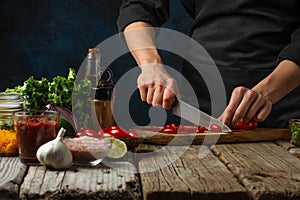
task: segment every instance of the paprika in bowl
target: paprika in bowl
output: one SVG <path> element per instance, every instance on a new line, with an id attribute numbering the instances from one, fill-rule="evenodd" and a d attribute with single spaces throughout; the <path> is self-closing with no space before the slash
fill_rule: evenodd
<path id="1" fill-rule="evenodd" d="M 58 130 L 59 112 L 53 111 L 22 111 L 18 112 L 13 113 L 14 125 L 17 134 L 19 157 L 21 162 L 28 165 L 33 165 L 39 163 L 36 157 L 36 153 L 39 147 L 47 142 L 53 140 L 56 136 Z"/>

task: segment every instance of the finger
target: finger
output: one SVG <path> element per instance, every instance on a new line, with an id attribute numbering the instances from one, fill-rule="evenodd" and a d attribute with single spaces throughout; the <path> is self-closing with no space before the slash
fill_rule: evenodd
<path id="1" fill-rule="evenodd" d="M 163 101 L 162 105 L 164 109 L 169 110 L 171 108 L 175 94 L 169 89 L 167 87 L 164 91 L 163 96 Z"/>
<path id="2" fill-rule="evenodd" d="M 250 120 L 254 118 L 254 117 L 258 111 L 260 109 L 261 109 L 266 102 L 266 101 L 262 95 L 257 95 L 257 97 L 250 107 L 249 107 L 248 111 L 244 117 L 243 120 L 244 124 L 245 123 L 249 122 Z"/>
<path id="3" fill-rule="evenodd" d="M 153 98 L 152 103 L 153 106 L 160 106 L 162 105 L 163 97 L 164 86 L 160 84 L 156 84 Z"/>
<path id="4" fill-rule="evenodd" d="M 234 115 L 236 110 L 242 99 L 245 92 L 245 88 L 243 87 L 238 87 L 233 90 L 232 95 L 230 99 L 229 103 L 225 110 L 223 114 L 223 122 L 228 125 L 231 126 L 232 119 Z"/>
<path id="5" fill-rule="evenodd" d="M 270 113 L 272 108 L 272 103 L 270 101 L 266 101 L 266 102 L 262 107 L 257 113 L 254 117 L 255 121 L 260 122 L 264 121 Z"/>
<path id="6" fill-rule="evenodd" d="M 218 120 L 222 121 L 224 124 L 224 111 L 218 118 Z"/>
<path id="7" fill-rule="evenodd" d="M 248 111 L 250 107 L 255 101 L 258 95 L 257 93 L 251 90 L 247 90 L 244 94 L 244 95 L 241 101 L 236 110 L 232 119 L 232 124 L 234 125 L 239 121 L 241 120 L 246 123 L 246 121 L 244 121 L 244 116 L 245 118 L 246 114 L 249 114 Z M 251 116 L 248 117 L 253 118 L 254 114 Z"/>
<path id="8" fill-rule="evenodd" d="M 155 89 L 154 85 L 153 87 L 154 84 L 149 84 L 148 86 L 147 95 L 146 100 L 147 98 L 147 103 L 152 105 L 153 98 Z"/>
<path id="9" fill-rule="evenodd" d="M 143 85 L 139 87 L 140 96 L 142 101 L 146 101 L 147 99 L 147 94 L 148 90 L 146 86 L 144 85 Z"/>

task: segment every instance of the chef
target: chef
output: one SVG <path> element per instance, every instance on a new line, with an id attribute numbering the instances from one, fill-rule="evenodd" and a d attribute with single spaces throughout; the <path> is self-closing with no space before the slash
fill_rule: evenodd
<path id="1" fill-rule="evenodd" d="M 300 8 L 300 0 L 275 0 L 271 1 L 265 0 L 256 1 L 252 0 L 180 0 L 184 7 L 193 20 L 191 31 L 191 37 L 199 43 L 209 54 L 218 68 L 223 79 L 228 103 L 224 111 L 219 117 L 223 122 L 232 127 L 239 121 L 247 122 L 253 119 L 258 122 L 260 127 L 286 127 L 290 118 L 300 118 Z M 157 33 L 149 28 L 162 26 L 169 19 L 169 0 L 123 0 L 118 19 L 119 30 L 124 32 L 125 38 L 129 49 L 136 49 L 136 45 L 143 43 L 154 47 L 130 51 L 141 69 L 141 73 L 137 80 L 140 94 L 142 100 L 154 106 L 160 106 L 170 110 L 174 97 L 178 90 L 177 82 L 166 70 L 158 51 L 155 47 L 155 37 Z M 211 101 L 208 89 L 204 81 L 187 61 L 183 66 L 182 73 L 189 81 L 197 95 L 200 109 L 209 113 L 211 108 Z M 139 28 L 147 28 L 143 31 L 133 32 L 132 30 L 143 30 Z"/>

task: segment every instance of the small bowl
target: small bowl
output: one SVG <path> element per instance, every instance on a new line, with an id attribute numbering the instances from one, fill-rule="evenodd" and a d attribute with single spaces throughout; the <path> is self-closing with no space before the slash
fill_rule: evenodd
<path id="1" fill-rule="evenodd" d="M 300 119 L 290 119 L 289 122 L 289 128 L 291 135 L 291 142 L 296 146 L 300 147 Z"/>
<path id="2" fill-rule="evenodd" d="M 95 166 L 99 164 L 106 156 L 108 152 L 111 147 L 111 142 L 107 140 L 85 136 L 77 138 L 64 138 L 64 142 L 71 152 L 73 157 L 73 165 L 91 166 Z"/>

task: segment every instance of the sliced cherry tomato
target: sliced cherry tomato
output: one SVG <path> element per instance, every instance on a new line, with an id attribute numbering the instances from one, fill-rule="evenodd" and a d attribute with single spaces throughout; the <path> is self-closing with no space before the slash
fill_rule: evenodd
<path id="1" fill-rule="evenodd" d="M 199 133 L 204 133 L 206 130 L 206 128 L 202 126 L 198 126 L 197 131 Z"/>
<path id="2" fill-rule="evenodd" d="M 197 131 L 198 127 L 199 126 L 184 126 L 184 131 L 190 133 L 195 133 Z"/>
<path id="3" fill-rule="evenodd" d="M 238 129 L 242 129 L 244 124 L 243 123 L 242 121 L 238 121 L 235 127 L 233 128 Z"/>
<path id="4" fill-rule="evenodd" d="M 161 131 L 163 133 L 176 134 L 177 132 L 177 127 L 172 124 L 168 124 L 170 125 L 165 125 Z"/>
<path id="5" fill-rule="evenodd" d="M 177 127 L 177 131 L 180 132 L 184 132 L 185 128 L 185 126 L 184 125 L 180 125 Z"/>
<path id="6" fill-rule="evenodd" d="M 80 138 L 78 137 L 87 136 L 85 133 L 78 132 L 75 134 L 75 137 Z"/>
<path id="7" fill-rule="evenodd" d="M 129 137 L 130 138 L 138 138 L 138 133 L 136 131 L 129 129 L 131 130 L 128 130 L 127 134 Z"/>
<path id="8" fill-rule="evenodd" d="M 81 127 L 79 131 L 80 132 L 87 133 L 96 134 L 98 133 L 94 130 L 87 127 Z"/>
<path id="9" fill-rule="evenodd" d="M 75 137 L 79 137 L 86 136 L 98 138 L 100 137 L 98 133 L 92 129 L 91 129 L 87 127 L 81 127 L 78 133 L 75 134 Z"/>
<path id="10" fill-rule="evenodd" d="M 157 132 L 158 132 L 162 129 L 160 127 L 156 126 L 151 126 L 151 130 Z"/>
<path id="11" fill-rule="evenodd" d="M 244 130 L 248 130 L 252 129 L 252 128 L 249 123 L 244 123 L 242 129 Z"/>
<path id="12" fill-rule="evenodd" d="M 253 129 L 257 128 L 257 122 L 255 121 L 250 121 L 249 124 L 251 127 L 251 129 Z"/>
<path id="13" fill-rule="evenodd" d="M 127 133 L 126 134 L 126 130 L 119 126 L 112 126 L 110 127 L 109 127 L 107 131 L 109 134 L 114 135 L 114 137 L 118 138 L 122 138 L 126 137 Z"/>
<path id="14" fill-rule="evenodd" d="M 191 126 L 183 125 L 179 125 L 177 129 L 179 131 L 177 132 L 182 132 L 195 133 L 197 131 L 198 127 L 199 126 Z"/>
<path id="15" fill-rule="evenodd" d="M 220 132 L 221 130 L 221 126 L 217 124 L 211 124 L 210 126 L 210 130 L 214 132 Z"/>
<path id="16" fill-rule="evenodd" d="M 100 132 L 100 137 L 103 138 L 112 137 L 116 138 L 116 136 L 106 132 L 102 132 L 101 134 Z"/>
<path id="17" fill-rule="evenodd" d="M 106 128 L 102 128 L 99 130 L 99 134 L 104 133 L 109 131 L 109 128 L 107 126 Z"/>
<path id="18" fill-rule="evenodd" d="M 234 128 L 236 129 L 251 130 L 257 128 L 257 123 L 255 121 L 251 121 L 247 123 L 243 123 L 242 121 L 239 121 Z"/>
<path id="19" fill-rule="evenodd" d="M 175 123 L 172 123 L 169 125 L 177 129 L 177 127 Z"/>

